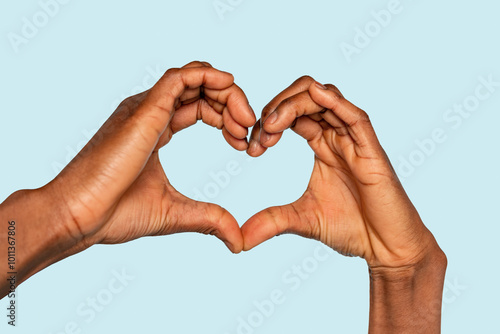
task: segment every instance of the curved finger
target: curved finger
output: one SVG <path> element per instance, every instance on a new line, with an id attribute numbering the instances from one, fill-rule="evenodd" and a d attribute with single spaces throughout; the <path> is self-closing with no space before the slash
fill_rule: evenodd
<path id="1" fill-rule="evenodd" d="M 318 114 L 320 118 L 328 123 L 330 127 L 331 127 L 335 130 L 338 135 L 342 136 L 349 135 L 348 125 L 339 118 L 333 111 L 329 110 L 325 112 L 320 114 Z"/>
<path id="2" fill-rule="evenodd" d="M 261 131 L 259 139 L 260 140 L 260 144 L 265 147 L 268 148 L 272 147 L 278 143 L 281 138 L 283 133 L 282 132 L 278 133 L 269 133 L 264 130 L 263 131 L 261 127 Z"/>
<path id="3" fill-rule="evenodd" d="M 251 127 L 255 123 L 256 119 L 255 113 L 251 107 L 247 98 L 242 89 L 234 83 L 231 87 L 221 90 L 206 88 L 204 91 L 205 96 L 223 105 L 226 105 L 229 112 L 234 120 L 244 127 Z"/>
<path id="4" fill-rule="evenodd" d="M 182 68 L 188 68 L 205 67 L 212 67 L 210 68 L 214 67 L 209 63 L 205 61 L 193 61 L 183 66 Z"/>
<path id="5" fill-rule="evenodd" d="M 179 98 L 187 89 L 194 89 L 202 86 L 206 88 L 220 90 L 228 88 L 233 84 L 234 80 L 232 74 L 209 67 L 197 67 L 193 68 L 169 69 L 151 90 L 148 96 L 148 102 L 152 102 L 161 108 L 168 109 L 172 107 L 175 100 Z"/>
<path id="6" fill-rule="evenodd" d="M 246 137 L 248 130 L 229 118 L 231 117 L 226 111 L 221 114 L 212 107 L 209 102 L 205 100 L 202 100 L 197 103 L 193 103 L 182 107 L 175 113 L 170 122 L 170 127 L 172 131 L 172 135 L 195 124 L 200 120 L 206 124 L 221 130 L 226 141 L 234 148 L 240 151 L 246 150 L 248 147 L 248 143 Z M 224 114 L 227 114 L 225 120 L 224 118 Z"/>
<path id="7" fill-rule="evenodd" d="M 295 123 L 291 128 L 293 131 L 305 139 L 309 142 L 315 141 L 319 140 L 323 133 L 323 129 L 321 125 L 316 121 L 312 119 L 308 116 L 302 116 L 297 119 Z"/>
<path id="8" fill-rule="evenodd" d="M 178 220 L 175 233 L 184 232 L 196 232 L 215 236 L 225 243 L 229 250 L 234 253 L 238 253 L 242 251 L 243 247 L 243 239 L 241 230 L 236 220 L 227 210 L 216 204 L 194 201 L 180 194 L 178 195 L 182 197 L 180 201 L 185 208 L 182 212 L 182 216 L 175 220 Z"/>
<path id="9" fill-rule="evenodd" d="M 186 90 L 203 86 L 215 89 L 225 89 L 232 85 L 234 80 L 232 74 L 207 67 L 194 68 L 170 69 L 165 74 L 148 93 L 146 97 L 135 114 L 136 123 L 142 136 L 148 140 L 147 144 L 154 147 L 156 143 L 165 130 L 172 117 L 179 98 Z"/>
<path id="10" fill-rule="evenodd" d="M 220 130 L 223 128 L 224 124 L 222 117 L 222 115 L 215 111 L 206 101 L 202 100 L 199 105 L 195 103 L 188 105 L 184 106 L 175 113 L 170 122 L 170 127 L 172 130 L 172 134 L 174 134 L 197 123 L 200 119 L 204 123 Z"/>
<path id="11" fill-rule="evenodd" d="M 361 148 L 366 146 L 375 147 L 380 147 L 379 143 L 374 130 L 372 126 L 368 115 L 362 110 L 351 103 L 342 96 L 335 86 L 329 84 L 327 88 L 318 83 L 311 85 L 309 92 L 312 99 L 319 105 L 332 111 L 338 119 L 346 125 L 346 130 L 355 143 Z M 336 120 L 325 118 L 330 123 L 335 124 Z"/>
<path id="12" fill-rule="evenodd" d="M 294 234 L 308 238 L 317 237 L 317 232 L 313 227 L 313 222 L 308 221 L 308 218 L 304 221 L 305 216 L 300 212 L 301 210 L 296 206 L 299 201 L 288 205 L 268 208 L 252 216 L 241 228 L 244 241 L 243 251 L 247 251 L 264 242 L 278 235 L 285 234 Z"/>
<path id="13" fill-rule="evenodd" d="M 190 89 L 189 88 L 185 90 L 179 98 L 179 99 L 181 103 L 179 104 L 188 104 L 193 102 L 199 99 L 203 90 L 202 86 Z M 200 68 L 207 67 L 212 68 L 212 67 L 208 62 L 198 61 L 194 61 L 189 63 L 182 67 L 182 69 L 191 68 Z"/>
<path id="14" fill-rule="evenodd" d="M 227 143 L 235 149 L 239 151 L 243 151 L 247 150 L 248 146 L 248 143 L 246 138 L 242 139 L 237 138 L 232 135 L 228 131 L 225 126 L 222 129 L 222 133 Z"/>
<path id="15" fill-rule="evenodd" d="M 285 215 L 283 213 L 283 207 L 271 207 L 260 212 L 251 217 L 241 228 L 244 241 L 243 251 L 247 251 L 268 240 L 287 231 L 289 225 Z"/>
<path id="16" fill-rule="evenodd" d="M 267 118 L 282 102 L 284 100 L 292 96 L 296 95 L 300 93 L 308 90 L 311 84 L 315 82 L 313 78 L 309 76 L 302 76 L 291 84 L 291 85 L 284 90 L 271 100 L 264 108 L 262 112 L 261 118 L 264 123 Z"/>
<path id="17" fill-rule="evenodd" d="M 232 136 L 238 139 L 246 139 L 246 138 L 248 134 L 248 128 L 244 127 L 234 120 L 231 114 L 226 107 L 223 111 L 222 113 L 222 117 L 224 124 L 224 126 Z"/>
<path id="18" fill-rule="evenodd" d="M 260 124 L 260 118 L 255 124 L 252 129 L 249 141 L 249 145 L 247 150 L 247 154 L 253 157 L 257 157 L 263 154 L 267 149 L 267 147 L 262 146 L 260 143 L 260 133 L 261 129 Z"/>
<path id="19" fill-rule="evenodd" d="M 308 91 L 304 91 L 292 96 L 284 99 L 263 123 L 263 129 L 269 133 L 279 133 L 290 127 L 297 118 L 305 115 L 309 115 L 322 112 L 325 108 L 317 104 L 311 97 Z"/>
<path id="20" fill-rule="evenodd" d="M 262 130 L 261 120 L 257 121 L 252 130 L 249 142 L 249 148 L 247 152 L 251 157 L 257 157 L 261 155 L 270 147 L 274 146 L 282 137 L 282 133 L 274 134 L 270 134 Z"/>
<path id="21" fill-rule="evenodd" d="M 368 115 L 362 110 L 355 106 L 343 97 L 334 85 L 330 85 L 324 86 L 318 83 L 316 83 L 311 85 L 309 90 L 311 98 L 318 104 L 327 109 L 331 110 L 345 123 L 350 126 L 354 125 L 361 121 L 368 121 L 369 119 Z"/>
<path id="22" fill-rule="evenodd" d="M 259 119 L 255 124 L 252 130 L 249 141 L 251 148 L 248 152 L 249 155 L 256 157 L 262 155 L 268 148 L 273 146 L 280 140 L 282 135 L 281 133 L 275 134 L 271 134 L 266 132 L 262 130 L 262 123 Z"/>
<path id="23" fill-rule="evenodd" d="M 307 90 L 311 84 L 316 81 L 312 77 L 308 76 L 302 76 L 294 82 L 288 87 L 280 93 L 267 104 L 264 108 L 261 115 L 261 128 L 259 134 L 259 142 L 262 146 L 267 147 L 271 147 L 275 145 L 281 138 L 281 134 L 276 135 L 271 133 L 267 132 L 265 128 L 262 128 L 263 125 L 266 121 L 269 115 L 281 104 L 283 100 Z"/>

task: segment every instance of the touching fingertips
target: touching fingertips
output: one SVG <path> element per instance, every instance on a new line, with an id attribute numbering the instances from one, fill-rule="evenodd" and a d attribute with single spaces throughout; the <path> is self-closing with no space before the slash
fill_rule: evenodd
<path id="1" fill-rule="evenodd" d="M 232 253 L 237 254 L 241 252 L 242 251 L 242 247 L 240 247 L 236 248 L 230 241 L 224 241 L 224 243 L 226 246 Z"/>
<path id="2" fill-rule="evenodd" d="M 239 151 L 246 151 L 248 149 L 249 145 L 246 139 L 244 140 L 239 140 L 237 144 L 235 145 L 235 149 Z"/>
<path id="3" fill-rule="evenodd" d="M 258 150 L 259 146 L 260 146 L 258 142 L 254 140 L 251 140 L 249 146 L 249 150 L 248 148 L 249 153 L 256 153 Z"/>
<path id="4" fill-rule="evenodd" d="M 263 154 L 264 153 L 266 148 L 261 145 L 258 141 L 254 140 L 250 140 L 249 146 L 246 153 L 252 157 L 257 157 Z"/>
<path id="5" fill-rule="evenodd" d="M 270 141 L 271 137 L 272 136 L 268 133 L 264 131 L 261 131 L 261 133 L 260 140 L 261 144 L 265 144 Z"/>

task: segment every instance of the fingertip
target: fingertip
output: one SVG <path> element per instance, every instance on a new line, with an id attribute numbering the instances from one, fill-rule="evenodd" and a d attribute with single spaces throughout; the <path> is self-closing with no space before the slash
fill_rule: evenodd
<path id="1" fill-rule="evenodd" d="M 245 138 L 245 141 L 239 141 L 233 145 L 231 146 L 238 151 L 242 152 L 247 151 L 249 146 Z"/>
<path id="2" fill-rule="evenodd" d="M 240 253 L 244 250 L 244 246 L 243 243 L 241 243 L 237 246 L 236 246 L 232 243 L 228 241 L 224 241 L 224 243 L 229 250 L 234 254 L 238 254 Z"/>
<path id="3" fill-rule="evenodd" d="M 283 232 L 287 224 L 276 216 L 278 207 L 272 207 L 264 210 L 256 214 L 246 221 L 241 228 L 241 231 L 244 243 L 243 244 L 243 250 L 247 251 L 257 246 Z"/>
<path id="4" fill-rule="evenodd" d="M 241 228 L 241 230 L 243 238 L 243 251 L 248 251 L 252 249 L 257 246 L 257 245 L 252 234 L 252 230 L 251 225 L 253 224 L 252 222 L 252 218 L 244 224 Z"/>
<path id="5" fill-rule="evenodd" d="M 227 98 L 226 102 L 229 112 L 234 119 L 236 121 L 242 126 L 247 128 L 251 127 L 255 124 L 256 120 L 255 113 L 242 89 L 233 82 L 231 93 Z"/>
<path id="6" fill-rule="evenodd" d="M 223 73 L 228 77 L 228 80 L 230 80 L 232 84 L 234 83 L 235 79 L 233 74 L 225 71 L 220 71 Z"/>
<path id="7" fill-rule="evenodd" d="M 249 246 L 245 241 L 243 247 L 242 251 L 245 252 L 247 252 L 254 248 L 254 246 L 253 248 L 250 244 Z"/>
<path id="8" fill-rule="evenodd" d="M 261 131 L 260 139 L 260 143 L 263 147 L 268 148 L 272 147 L 277 144 L 280 139 L 282 135 L 282 133 L 269 133 L 266 131 Z"/>
<path id="9" fill-rule="evenodd" d="M 212 223 L 217 231 L 216 235 L 226 246 L 232 253 L 236 254 L 240 253 L 243 249 L 243 236 L 239 225 L 237 221 L 231 213 L 225 209 L 219 206 L 217 206 L 218 213 L 214 214 L 211 218 L 219 217 L 218 219 L 212 222 Z"/>
<path id="10" fill-rule="evenodd" d="M 261 145 L 260 144 L 260 143 L 255 140 L 251 139 L 247 150 L 247 154 L 250 156 L 255 158 L 261 156 L 266 150 L 266 148 Z"/>
<path id="11" fill-rule="evenodd" d="M 225 127 L 224 128 L 223 126 L 222 131 L 223 136 L 228 144 L 235 149 L 239 151 L 243 151 L 247 150 L 249 146 L 247 138 L 240 139 L 236 138 L 232 135 L 229 132 Z"/>
<path id="12" fill-rule="evenodd" d="M 222 71 L 212 67 L 206 67 L 203 69 L 208 76 L 205 76 L 205 80 L 204 85 L 206 88 L 217 89 L 225 89 L 231 87 L 234 83 L 234 77 L 230 72 Z"/>
<path id="13" fill-rule="evenodd" d="M 250 110 L 249 116 L 246 123 L 242 125 L 249 127 L 253 127 L 257 120 L 256 115 L 254 109 L 250 106 L 252 105 L 248 104 L 249 112 Z"/>

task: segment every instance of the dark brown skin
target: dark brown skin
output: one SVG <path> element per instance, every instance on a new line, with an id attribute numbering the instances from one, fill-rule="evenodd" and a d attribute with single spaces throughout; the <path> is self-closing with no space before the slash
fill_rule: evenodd
<path id="1" fill-rule="evenodd" d="M 125 100 L 89 143 L 67 167 L 49 184 L 37 190 L 25 190 L 14 193 L 0 207 L 0 247 L 6 249 L 8 220 L 17 221 L 17 252 L 18 284 L 49 265 L 96 244 L 111 244 L 122 243 L 145 236 L 165 235 L 182 232 L 198 232 L 215 235 L 224 242 L 232 252 L 239 253 L 243 247 L 243 238 L 238 224 L 232 215 L 220 206 L 194 201 L 177 192 L 169 182 L 159 161 L 158 150 L 168 143 L 174 134 L 194 124 L 199 120 L 220 129 L 229 144 L 239 150 L 247 149 L 248 127 L 255 123 L 255 116 L 243 92 L 234 82 L 231 74 L 214 69 L 207 63 L 193 62 L 180 69 L 170 69 L 151 90 Z M 3 298 L 7 293 L 6 273 L 3 269 L 0 273 L 0 294 Z"/>
<path id="2" fill-rule="evenodd" d="M 371 302 L 370 333 L 440 333 L 440 309 L 446 262 L 446 258 L 433 236 L 425 226 L 405 192 L 376 136 L 367 114 L 346 100 L 335 86 L 318 84 L 311 77 L 302 77 L 276 97 L 263 111 L 261 120 L 257 122 L 252 132 L 248 153 L 253 156 L 259 156 L 279 141 L 283 131 L 289 128 L 307 140 L 315 155 L 315 162 L 309 185 L 301 198 L 288 205 L 266 209 L 251 217 L 242 227 L 245 242 L 244 250 L 248 250 L 276 235 L 291 233 L 318 240 L 344 255 L 362 257 L 367 261 L 371 276 Z M 434 312 L 429 316 L 427 312 L 431 307 Z"/>
<path id="3" fill-rule="evenodd" d="M 291 233 L 319 240 L 342 254 L 366 259 L 370 272 L 371 295 L 370 306 L 370 333 L 440 333 L 441 304 L 446 258 L 407 196 L 378 141 L 367 114 L 347 101 L 334 85 L 322 86 L 309 77 L 301 78 L 280 94 L 265 109 L 258 123 L 243 91 L 235 83 L 231 74 L 214 69 L 206 62 L 193 62 L 180 69 L 169 69 L 152 89 L 125 100 L 76 158 L 50 183 L 39 189 L 18 191 L 0 205 L 0 248 L 7 248 L 8 221 L 15 220 L 17 245 L 16 264 L 18 284 L 49 265 L 97 244 L 119 244 L 145 236 L 164 235 L 183 232 L 197 232 L 215 235 L 234 253 L 250 249 L 278 234 Z M 290 128 L 306 139 L 315 153 L 315 165 L 308 188 L 300 199 L 289 205 L 269 208 L 253 216 L 240 228 L 233 216 L 218 205 L 194 201 L 177 192 L 170 184 L 159 161 L 158 151 L 169 142 L 174 134 L 199 121 L 221 129 L 226 141 L 237 150 L 246 150 L 252 156 L 259 156 L 278 142 L 283 131 Z M 6 270 L 0 271 L 0 296 L 8 294 Z M 255 124 L 248 145 L 247 140 L 248 128 Z"/>

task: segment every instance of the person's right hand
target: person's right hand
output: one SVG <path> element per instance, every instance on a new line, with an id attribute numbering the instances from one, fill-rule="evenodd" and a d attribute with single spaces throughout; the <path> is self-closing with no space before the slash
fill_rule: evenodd
<path id="1" fill-rule="evenodd" d="M 199 120 L 221 130 L 227 142 L 236 149 L 245 150 L 248 146 L 246 138 L 249 126 L 255 124 L 255 116 L 242 90 L 234 84 L 232 75 L 213 68 L 207 63 L 194 62 L 179 69 L 169 69 L 152 89 L 125 100 L 89 143 L 47 188 L 60 208 L 67 211 L 68 222 L 64 227 L 65 231 L 84 248 L 97 243 L 121 243 L 144 236 L 163 235 L 182 232 L 198 232 L 215 235 L 224 242 L 232 252 L 239 253 L 244 245 L 239 225 L 229 212 L 215 204 L 197 202 L 182 195 L 170 184 L 159 161 L 158 150 L 169 142 L 173 134 L 194 124 Z M 184 161 L 176 161 L 171 163 L 182 165 Z"/>

